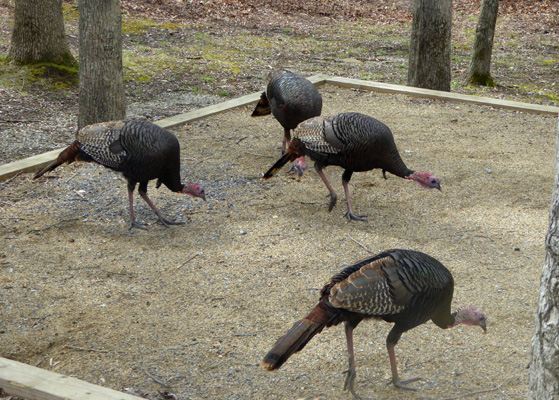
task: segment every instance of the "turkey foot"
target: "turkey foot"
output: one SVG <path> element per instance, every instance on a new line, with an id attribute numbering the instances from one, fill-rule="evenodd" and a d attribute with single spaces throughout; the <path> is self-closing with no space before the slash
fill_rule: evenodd
<path id="1" fill-rule="evenodd" d="M 129 230 L 132 230 L 132 228 L 136 228 L 144 230 L 149 230 L 141 224 L 135 221 L 131 221 L 130 225 Z"/>
<path id="2" fill-rule="evenodd" d="M 407 384 L 421 380 L 423 378 L 413 378 L 403 381 L 399 380 L 401 379 L 393 379 L 392 382 L 393 383 L 395 387 L 406 390 L 410 390 L 415 391 L 419 389 L 407 386 L 406 387 Z"/>
<path id="3" fill-rule="evenodd" d="M 335 206 L 337 201 L 337 197 L 336 193 L 332 192 L 327 196 L 331 197 L 328 209 L 329 212 L 333 211 L 332 210 Z"/>
<path id="4" fill-rule="evenodd" d="M 344 390 L 348 390 L 356 399 L 362 399 L 355 391 L 354 387 L 354 383 L 356 375 L 356 371 L 354 370 L 348 370 L 343 372 L 348 374 L 347 375 L 344 385 Z"/>
<path id="5" fill-rule="evenodd" d="M 368 222 L 366 218 L 366 215 L 358 215 L 352 214 L 354 213 L 349 211 L 343 216 L 348 218 L 348 221 L 354 220 Z"/>
<path id="6" fill-rule="evenodd" d="M 160 218 L 159 220 L 165 227 L 169 228 L 169 225 L 182 225 L 186 223 L 179 221 L 171 221 L 164 218 Z"/>

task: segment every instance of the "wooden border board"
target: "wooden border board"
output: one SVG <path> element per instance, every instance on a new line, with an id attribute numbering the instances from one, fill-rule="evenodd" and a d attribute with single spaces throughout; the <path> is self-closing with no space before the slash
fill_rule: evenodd
<path id="1" fill-rule="evenodd" d="M 337 86 L 383 93 L 400 94 L 446 101 L 461 102 L 496 107 L 531 113 L 535 113 L 559 116 L 559 107 L 545 106 L 527 103 L 461 94 L 390 84 L 354 79 L 328 76 L 322 73 L 308 78 L 316 87 L 326 83 Z M 260 97 L 260 93 L 254 93 L 186 113 L 163 119 L 155 122 L 159 126 L 169 128 L 200 119 L 234 108 L 250 104 L 257 101 Z M 0 166 L 0 183 L 10 178 L 21 173 L 36 171 L 53 161 L 63 149 L 57 149 L 46 153 L 13 162 Z"/>
<path id="2" fill-rule="evenodd" d="M 3 358 L 0 358 L 0 387 L 9 395 L 23 398 L 29 400 L 142 400 L 142 398 L 131 395 L 96 385 L 71 377 L 24 364 L 19 362 Z"/>
<path id="3" fill-rule="evenodd" d="M 348 78 L 334 77 L 326 77 L 325 83 L 348 88 L 394 94 L 402 94 L 417 97 L 434 99 L 448 101 L 476 104 L 525 112 L 552 115 L 559 115 L 559 107 L 538 105 L 536 104 L 482 97 L 455 93 L 390 84 Z"/>

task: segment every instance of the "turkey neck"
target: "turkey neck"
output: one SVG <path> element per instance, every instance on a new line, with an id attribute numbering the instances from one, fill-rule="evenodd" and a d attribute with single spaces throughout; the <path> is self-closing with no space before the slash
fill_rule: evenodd
<path id="1" fill-rule="evenodd" d="M 186 185 L 180 182 L 180 178 L 176 178 L 171 180 L 168 180 L 164 178 L 160 178 L 160 179 L 157 184 L 157 188 L 162 184 L 164 184 L 167 188 L 173 192 L 182 192 Z"/>
<path id="2" fill-rule="evenodd" d="M 408 168 L 405 164 L 396 148 L 394 148 L 387 157 L 390 162 L 384 166 L 383 170 L 389 172 L 394 175 L 403 178 L 407 177 L 413 174 L 415 171 Z"/>

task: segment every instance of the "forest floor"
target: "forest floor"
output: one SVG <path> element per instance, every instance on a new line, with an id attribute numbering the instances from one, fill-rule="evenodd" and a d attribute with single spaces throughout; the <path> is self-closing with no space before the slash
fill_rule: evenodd
<path id="1" fill-rule="evenodd" d="M 280 154 L 281 128 L 272 117 L 251 118 L 249 105 L 173 129 L 182 144 L 183 177 L 206 186 L 208 203 L 149 187 L 151 197 L 165 215 L 187 223 L 167 229 L 158 224 L 151 210 L 136 196 L 137 218 L 147 224 L 148 231 L 129 230 L 126 185 L 121 177 L 95 164 L 72 164 L 33 182 L 27 173 L 0 184 L 0 313 L 0 355 L 150 399 L 327 399 L 352 398 L 342 390 L 347 364 L 343 327 L 328 328 L 277 372 L 269 373 L 259 363 L 278 337 L 317 303 L 320 287 L 346 265 L 388 248 L 412 248 L 433 255 L 451 270 L 456 280 L 454 308 L 471 304 L 482 308 L 490 320 L 486 336 L 479 328 L 459 327 L 445 332 L 429 323 L 404 334 L 396 350 L 403 378 L 421 376 L 416 392 L 401 391 L 387 384 L 391 373 L 384 342 L 390 326 L 384 322 L 366 321 L 355 332 L 357 370 L 356 389 L 364 398 L 401 399 L 525 399 L 527 394 L 530 345 L 553 180 L 557 118 L 493 108 L 355 91 L 327 85 L 318 88 L 324 97 L 324 114 L 358 110 L 388 123 L 407 166 L 435 173 L 442 181 L 442 192 L 425 190 L 412 183 L 377 171 L 355 174 L 350 185 L 355 212 L 368 215 L 368 222 L 346 222 L 344 195 L 328 214 L 326 189 L 311 167 L 299 182 L 284 171 L 265 183 L 259 178 Z M 407 2 L 281 2 L 283 9 L 269 1 L 215 1 L 195 3 L 123 1 L 128 114 L 156 120 L 263 89 L 269 66 L 282 65 L 310 76 L 318 73 L 403 84 L 411 16 Z M 482 90 L 461 85 L 478 13 L 470 1 L 455 1 L 453 91 L 557 106 L 558 56 L 557 3 L 549 1 L 503 2 L 496 40 L 493 74 L 500 86 Z M 5 66 L 0 88 L 1 164 L 63 146 L 72 139 L 77 114 L 76 89 L 55 90 L 55 78 L 30 80 L 23 69 Z M 66 17 L 72 48 L 77 44 L 75 10 L 67 4 Z M 1 3 L 1 30 L 9 35 L 11 4 Z M 339 167 L 325 170 L 334 188 L 342 195 Z M 0 49 L 5 55 L 8 42 L 2 35 Z M 17 85 L 4 77 L 19 77 Z"/>

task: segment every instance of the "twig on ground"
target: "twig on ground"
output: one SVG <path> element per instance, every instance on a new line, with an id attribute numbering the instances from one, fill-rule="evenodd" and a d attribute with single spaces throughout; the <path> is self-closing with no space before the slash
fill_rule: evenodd
<path id="1" fill-rule="evenodd" d="M 40 120 L 0 120 L 0 123 L 32 123 L 41 122 Z"/>
<path id="2" fill-rule="evenodd" d="M 349 235 L 348 236 L 349 238 L 358 245 L 367 251 L 372 254 L 374 254 L 374 252 L 369 249 L 359 242 L 353 238 Z"/>
<path id="3" fill-rule="evenodd" d="M 64 345 L 64 348 L 66 348 L 74 350 L 90 352 L 105 353 L 110 353 L 110 351 L 106 350 L 102 350 L 90 348 L 85 348 L 77 346 L 69 345 Z"/>
<path id="4" fill-rule="evenodd" d="M 68 219 L 64 219 L 47 226 L 43 228 L 36 229 L 32 229 L 26 232 L 28 234 L 34 232 L 38 232 L 45 231 L 51 228 L 63 223 L 68 222 L 74 221 L 85 217 L 85 215 L 82 216 Z"/>
<path id="5" fill-rule="evenodd" d="M 2 185 L 6 185 L 9 184 L 9 183 L 23 173 L 21 172 L 18 173 L 14 175 L 14 176 L 3 182 L 2 181 Z"/>
<path id="6" fill-rule="evenodd" d="M 143 369 L 143 372 L 147 375 L 157 383 L 165 387 L 169 387 L 170 386 L 168 382 L 164 382 L 155 376 L 145 369 Z"/>
<path id="7" fill-rule="evenodd" d="M 238 337 L 245 337 L 256 336 L 259 332 L 263 332 L 262 330 L 251 333 L 241 334 L 234 334 L 231 336 Z"/>
<path id="8" fill-rule="evenodd" d="M 109 275 L 115 275 L 126 276 L 130 276 L 135 275 L 131 272 L 121 272 L 111 271 L 100 268 L 99 269 L 100 271 L 105 273 Z M 100 266 L 94 266 L 98 268 Z"/>
<path id="9" fill-rule="evenodd" d="M 177 269 L 179 269 L 186 265 L 187 264 L 191 261 L 198 256 L 199 256 L 199 253 L 196 254 L 178 266 L 177 265 Z"/>
<path id="10" fill-rule="evenodd" d="M 492 392 L 500 389 L 500 388 L 511 380 L 516 378 L 518 377 L 510 377 L 503 382 L 497 386 L 493 388 L 481 390 L 464 394 L 459 395 L 442 399 L 443 400 L 453 400 L 472 396 L 480 394 Z"/>
<path id="11" fill-rule="evenodd" d="M 68 182 L 74 178 L 78 175 L 78 174 L 77 170 L 76 172 L 74 172 L 72 176 L 69 177 L 66 182 Z"/>

